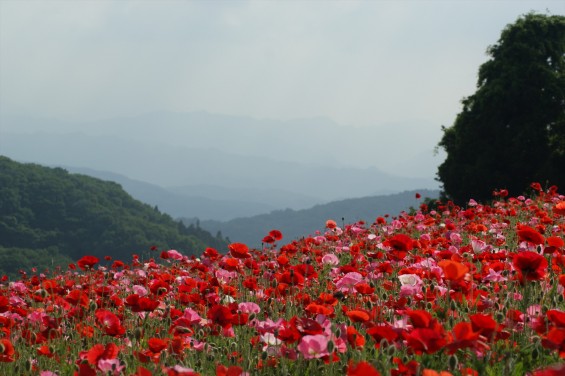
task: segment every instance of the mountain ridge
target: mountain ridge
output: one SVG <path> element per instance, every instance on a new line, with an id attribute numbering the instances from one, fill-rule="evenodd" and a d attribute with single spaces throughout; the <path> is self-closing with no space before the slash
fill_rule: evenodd
<path id="1" fill-rule="evenodd" d="M 208 231 L 213 232 L 218 232 L 233 242 L 242 242 L 255 247 L 260 247 L 262 238 L 275 228 L 283 233 L 285 242 L 305 236 L 313 235 L 317 231 L 324 231 L 325 220 L 332 219 L 338 221 L 342 220 L 348 223 L 352 223 L 362 220 L 371 224 L 378 216 L 391 215 L 396 216 L 402 212 L 408 210 L 412 207 L 416 208 L 423 202 L 424 198 L 434 199 L 439 197 L 439 190 L 421 189 L 386 195 L 353 198 L 316 205 L 308 209 L 297 210 L 285 209 L 246 218 L 237 218 L 226 222 L 214 221 L 200 221 L 194 218 L 180 218 L 186 224 L 197 224 Z M 421 200 L 416 198 L 416 193 L 422 196 Z"/>

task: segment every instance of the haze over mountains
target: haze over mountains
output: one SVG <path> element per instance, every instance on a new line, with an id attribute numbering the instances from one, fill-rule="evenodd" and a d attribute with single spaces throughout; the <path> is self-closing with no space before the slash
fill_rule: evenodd
<path id="1" fill-rule="evenodd" d="M 214 234 L 220 232 L 223 237 L 227 237 L 232 242 L 242 242 L 255 247 L 260 247 L 262 238 L 271 230 L 276 229 L 282 232 L 285 242 L 313 235 L 318 231 L 325 231 L 325 220 L 330 219 L 336 220 L 339 224 L 352 224 L 359 221 L 364 221 L 369 224 L 374 223 L 376 217 L 386 215 L 397 216 L 403 211 L 407 211 L 411 208 L 418 208 L 423 200 L 414 198 L 418 192 L 422 197 L 434 199 L 438 198 L 440 193 L 438 190 L 420 190 L 416 191 L 406 191 L 394 194 L 341 200 L 314 206 L 308 209 L 296 210 L 288 209 L 275 211 L 246 218 L 237 218 L 224 222 L 211 220 L 199 221 L 189 218 L 181 218 L 186 225 L 198 223 L 199 227 Z"/>
<path id="2" fill-rule="evenodd" d="M 211 114 L 204 112 L 181 113 L 155 112 L 136 117 L 112 119 L 81 123 L 63 122 L 50 119 L 34 119 L 0 113 L 0 153 L 16 160 L 110 172 L 166 189 L 169 194 L 195 198 L 193 209 L 199 218 L 222 220 L 268 212 L 275 209 L 301 209 L 333 200 L 391 193 L 412 189 L 436 189 L 438 185 L 433 176 L 442 156 L 435 156 L 429 146 L 436 135 L 415 131 L 407 132 L 407 123 L 370 128 L 344 127 L 324 118 L 279 121 Z"/>

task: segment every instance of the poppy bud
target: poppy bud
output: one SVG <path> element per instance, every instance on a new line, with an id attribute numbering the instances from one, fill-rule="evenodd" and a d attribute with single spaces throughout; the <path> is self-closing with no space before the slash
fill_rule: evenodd
<path id="1" fill-rule="evenodd" d="M 539 356 L 540 355 L 538 347 L 536 345 L 532 351 L 531 356 L 533 360 L 536 360 Z"/>
<path id="2" fill-rule="evenodd" d="M 188 328 L 183 326 L 176 326 L 175 329 L 177 333 L 184 334 L 189 333 L 192 331 Z"/>
<path id="3" fill-rule="evenodd" d="M 449 358 L 448 363 L 451 370 L 455 370 L 458 365 L 458 359 L 456 355 L 455 354 L 451 354 Z"/>
<path id="4" fill-rule="evenodd" d="M 33 365 L 31 361 L 31 359 L 27 359 L 25 363 L 26 369 L 29 372 L 27 373 L 31 373 L 33 370 Z"/>
<path id="5" fill-rule="evenodd" d="M 94 311 L 98 308 L 97 303 L 95 301 L 91 301 L 89 304 L 89 310 Z"/>
<path id="6" fill-rule="evenodd" d="M 335 350 L 335 346 L 334 342 L 330 340 L 327 345 L 327 351 L 331 354 Z"/>
<path id="7" fill-rule="evenodd" d="M 387 340 L 384 338 L 383 339 L 382 338 L 380 342 L 380 346 L 383 350 L 384 349 L 388 348 L 389 344 Z"/>
<path id="8" fill-rule="evenodd" d="M 134 331 L 134 338 L 139 341 L 143 336 L 143 331 L 140 327 L 136 327 Z"/>

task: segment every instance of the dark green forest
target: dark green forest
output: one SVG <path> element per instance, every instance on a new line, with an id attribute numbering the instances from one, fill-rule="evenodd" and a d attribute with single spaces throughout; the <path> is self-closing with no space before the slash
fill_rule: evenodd
<path id="1" fill-rule="evenodd" d="M 160 249 L 176 249 L 184 254 L 199 254 L 208 246 L 223 250 L 227 248 L 227 242 L 219 236 L 215 237 L 197 226 L 186 226 L 155 208 L 134 199 L 117 184 L 82 175 L 72 174 L 61 168 L 49 168 L 34 164 L 19 163 L 0 155 L 0 275 L 15 276 L 21 270 L 28 271 L 34 266 L 39 271 L 67 265 L 85 255 L 97 256 L 102 260 L 106 255 L 129 263 L 133 253 L 145 258 L 158 255 L 150 252 L 151 246 Z"/>

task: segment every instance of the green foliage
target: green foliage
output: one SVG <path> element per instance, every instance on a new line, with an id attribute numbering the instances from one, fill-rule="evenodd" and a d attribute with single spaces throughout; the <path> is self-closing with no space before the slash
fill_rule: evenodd
<path id="1" fill-rule="evenodd" d="M 176 248 L 184 253 L 195 254 L 202 252 L 207 245 L 221 249 L 226 248 L 226 242 L 200 229 L 190 228 L 149 206 L 133 199 L 117 184 L 81 175 L 70 174 L 61 168 L 49 168 L 32 164 L 20 164 L 0 155 L 0 248 L 0 273 L 13 273 L 30 266 L 28 257 L 32 257 L 34 266 L 51 266 L 49 255 L 53 254 L 56 260 L 76 260 L 87 253 L 101 258 L 107 255 L 117 259 L 130 260 L 132 253 L 144 254 L 153 246 L 163 249 Z M 18 255 L 9 255 L 10 250 Z"/>
<path id="2" fill-rule="evenodd" d="M 471 198 L 482 200 L 491 198 L 493 188 L 507 189 L 513 194 L 522 193 L 532 181 L 565 186 L 565 94 L 565 17 L 529 13 L 504 29 L 498 42 L 487 50 L 491 58 L 480 67 L 476 92 L 462 101 L 463 107 L 452 127 L 443 128 L 444 134 L 438 146 L 444 148 L 448 157 L 438 170 L 438 180 L 442 182 L 445 196 L 460 204 Z"/>
<path id="3" fill-rule="evenodd" d="M 16 248 L 12 247 L 6 248 L 0 246 L 0 274 L 7 275 L 14 280 L 20 277 L 18 271 L 30 271 L 37 270 L 37 272 L 42 272 L 53 271 L 59 267 L 64 269 L 68 265 L 74 261 L 68 257 L 60 254 L 56 247 L 50 247 L 46 249 L 38 249 Z"/>

